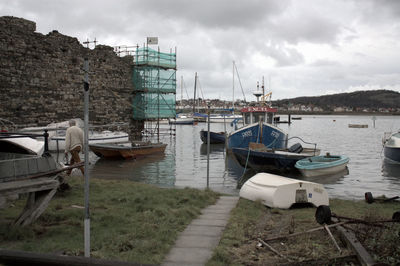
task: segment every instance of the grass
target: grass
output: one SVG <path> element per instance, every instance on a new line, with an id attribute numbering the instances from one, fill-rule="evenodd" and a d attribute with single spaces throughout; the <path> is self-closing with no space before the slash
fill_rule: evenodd
<path id="1" fill-rule="evenodd" d="M 323 230 L 294 237 L 267 242 L 287 259 L 281 258 L 264 246 L 258 246 L 258 238 L 265 239 L 276 236 L 305 231 L 320 226 L 315 220 L 315 208 L 301 208 L 286 210 L 270 209 L 257 202 L 252 202 L 241 198 L 236 208 L 232 211 L 230 219 L 219 245 L 207 265 L 264 265 L 287 264 L 288 262 L 299 263 L 311 260 L 320 261 L 327 261 L 334 257 L 351 255 L 352 251 L 339 241 L 339 235 L 335 229 L 331 229 L 342 250 L 340 255 L 325 230 Z M 357 237 L 376 261 L 395 265 L 400 263 L 400 225 L 391 223 L 384 227 L 374 227 L 362 225 L 352 225 L 352 230 L 356 232 Z M 330 201 L 330 209 L 337 215 L 368 220 L 391 219 L 393 212 L 400 210 L 400 203 L 396 202 L 381 204 L 368 204 L 363 201 L 354 201 L 334 199 Z"/>
<path id="2" fill-rule="evenodd" d="M 92 178 L 90 186 L 91 252 L 92 257 L 112 259 L 142 263 L 156 264 L 161 263 L 164 257 L 176 240 L 178 232 L 182 231 L 192 220 L 199 215 L 202 208 L 215 203 L 220 194 L 210 191 L 212 190 L 180 189 L 165 189 L 129 181 L 115 181 L 96 179 Z M 83 255 L 84 251 L 83 240 L 83 228 L 84 210 L 75 206 L 84 206 L 84 184 L 81 177 L 72 177 L 69 181 L 71 189 L 62 193 L 57 193 L 46 210 L 33 225 L 22 227 L 16 227 L 10 225 L 21 211 L 25 203 L 25 199 L 18 200 L 13 206 L 0 211 L 0 248 L 38 252 L 74 255 Z"/>

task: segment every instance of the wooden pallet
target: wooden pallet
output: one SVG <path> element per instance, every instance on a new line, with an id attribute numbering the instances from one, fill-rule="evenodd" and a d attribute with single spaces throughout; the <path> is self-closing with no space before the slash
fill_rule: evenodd
<path id="1" fill-rule="evenodd" d="M 44 211 L 47 207 L 50 201 L 56 192 L 59 185 L 59 181 L 54 178 L 42 177 L 43 178 L 32 179 L 28 179 L 16 181 L 8 182 L 1 183 L 0 190 L 0 197 L 5 199 L 11 196 L 16 195 L 28 193 L 27 201 L 25 206 L 22 212 L 19 216 L 15 221 L 14 224 L 24 226 L 30 224 L 38 218 Z"/>

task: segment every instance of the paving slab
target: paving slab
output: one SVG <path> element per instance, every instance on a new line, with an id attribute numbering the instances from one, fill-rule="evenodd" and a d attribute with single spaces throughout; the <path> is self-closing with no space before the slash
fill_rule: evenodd
<path id="1" fill-rule="evenodd" d="M 214 248 L 218 245 L 223 231 L 229 219 L 230 212 L 236 205 L 239 197 L 227 196 L 223 196 L 217 201 L 215 205 L 210 206 L 202 210 L 202 214 L 189 225 L 187 227 L 184 231 L 180 233 L 174 246 L 166 257 L 162 265 L 166 266 L 185 265 L 205 265 L 207 261 L 211 258 Z"/>

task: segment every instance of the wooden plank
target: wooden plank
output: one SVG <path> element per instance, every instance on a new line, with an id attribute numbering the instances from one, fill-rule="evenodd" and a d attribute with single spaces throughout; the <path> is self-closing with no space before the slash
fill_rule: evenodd
<path id="1" fill-rule="evenodd" d="M 376 263 L 375 262 L 371 256 L 358 240 L 353 232 L 342 227 L 342 226 L 338 226 L 336 227 L 343 237 L 347 244 L 349 244 L 352 249 L 356 254 L 359 261 L 362 265 L 373 265 Z M 336 222 L 337 220 L 334 218 L 331 219 Z"/>
<path id="2" fill-rule="evenodd" d="M 0 189 L 0 193 L 1 197 L 14 194 L 28 193 L 37 191 L 53 189 L 59 185 L 59 183 L 57 180 L 48 178 L 38 178 L 40 179 L 16 181 L 1 183 Z"/>
<path id="3" fill-rule="evenodd" d="M 58 188 L 54 188 L 54 189 L 46 191 L 35 192 L 34 198 L 34 202 L 30 201 L 29 197 L 28 199 L 26 207 L 19 217 L 15 220 L 15 225 L 20 225 L 24 226 L 30 224 L 34 221 L 44 212 L 53 196 L 54 196 Z"/>
<path id="4" fill-rule="evenodd" d="M 150 264 L 143 264 L 131 262 L 127 262 L 111 260 L 96 259 L 92 258 L 74 256 L 70 256 L 50 254 L 39 253 L 19 251 L 8 250 L 4 249 L 0 249 L 0 263 L 7 265 L 61 265 L 59 266 L 75 265 L 84 266 L 82 265 L 105 266 L 140 266 L 138 265 L 146 266 L 150 266 Z"/>
<path id="5" fill-rule="evenodd" d="M 315 228 L 306 231 L 300 232 L 295 233 L 287 235 L 282 235 L 274 237 L 269 238 L 264 240 L 265 241 L 270 241 L 275 240 L 288 238 L 293 237 L 304 234 L 310 233 L 316 231 L 325 229 L 325 227 L 323 226 Z M 329 225 L 326 226 L 327 228 L 334 227 L 344 224 L 349 223 L 348 221 L 344 221 L 346 222 L 342 222 Z"/>

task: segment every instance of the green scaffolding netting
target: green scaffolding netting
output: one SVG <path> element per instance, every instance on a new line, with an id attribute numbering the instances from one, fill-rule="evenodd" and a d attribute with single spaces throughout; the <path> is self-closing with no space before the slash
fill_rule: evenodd
<path id="1" fill-rule="evenodd" d="M 166 68 L 176 68 L 176 54 L 174 53 L 163 53 L 155 50 L 148 47 L 144 47 L 142 48 L 138 48 L 136 49 L 135 58 L 135 64 L 138 65 L 153 65 Z"/>
<path id="2" fill-rule="evenodd" d="M 176 54 L 172 53 L 162 53 L 147 47 L 137 48 L 135 56 L 132 79 L 134 84 L 135 95 L 133 101 L 133 118 L 138 120 L 147 119 L 168 118 L 175 117 L 176 71 Z"/>
<path id="3" fill-rule="evenodd" d="M 176 93 L 176 71 L 172 69 L 163 69 L 155 67 L 149 66 L 138 66 L 140 67 L 135 66 L 133 70 L 133 78 L 134 86 L 136 91 L 152 92 L 169 93 Z"/>
<path id="4" fill-rule="evenodd" d="M 133 102 L 133 119 L 145 119 L 170 118 L 176 116 L 175 107 L 175 94 L 168 94 L 146 93 L 139 93 L 134 96 Z"/>

